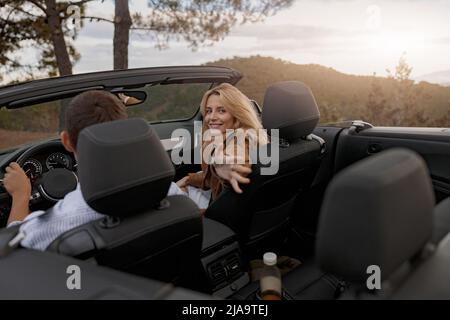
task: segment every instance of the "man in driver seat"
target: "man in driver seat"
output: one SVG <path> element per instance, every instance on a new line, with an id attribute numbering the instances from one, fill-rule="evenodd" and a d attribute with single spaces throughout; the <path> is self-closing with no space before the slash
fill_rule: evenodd
<path id="1" fill-rule="evenodd" d="M 4 187 L 12 198 L 12 205 L 8 220 L 8 227 L 21 224 L 20 231 L 26 236 L 20 241 L 23 247 L 39 250 L 44 250 L 59 236 L 67 231 L 89 222 L 102 218 L 104 215 L 95 211 L 84 201 L 79 183 L 75 190 L 67 194 L 64 199 L 60 200 L 51 208 L 45 211 L 41 210 L 29 213 L 29 201 L 31 193 L 31 183 L 22 168 L 17 163 L 13 162 L 6 169 L 6 173 L 4 177 Z M 127 118 L 126 108 L 122 101 L 113 94 L 105 91 L 92 90 L 80 94 L 71 101 L 66 111 L 65 118 L 65 128 L 60 135 L 62 143 L 68 152 L 73 152 L 76 159 L 76 148 L 79 133 L 86 127 L 104 122 L 125 119 Z M 225 179 L 230 181 L 232 169 L 231 165 L 223 165 L 216 169 L 218 175 Z"/>
<path id="2" fill-rule="evenodd" d="M 46 211 L 36 211 L 29 214 L 29 202 L 31 191 L 31 183 L 23 170 L 17 163 L 13 162 L 6 168 L 6 173 L 4 177 L 4 186 L 12 198 L 12 206 L 8 221 L 8 227 L 22 223 L 20 230 L 26 235 L 20 244 L 25 247 L 44 251 L 52 241 L 65 232 L 86 223 L 103 217 L 103 215 L 95 211 L 87 205 L 82 196 L 79 183 L 75 190 L 69 193 L 52 207 Z M 77 96 L 70 102 L 65 115 L 65 128 L 60 135 L 62 143 L 68 152 L 73 152 L 76 159 L 76 148 L 79 132 L 86 127 L 99 123 L 127 118 L 125 106 L 115 95 L 105 91 L 87 91 Z"/>

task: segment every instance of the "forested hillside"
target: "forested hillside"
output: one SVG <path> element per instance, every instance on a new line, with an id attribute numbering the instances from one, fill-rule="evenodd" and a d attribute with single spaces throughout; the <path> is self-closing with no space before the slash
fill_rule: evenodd
<path id="1" fill-rule="evenodd" d="M 318 65 L 299 65 L 273 58 L 256 56 L 249 58 L 237 58 L 212 62 L 208 64 L 231 67 L 241 72 L 244 76 L 237 86 L 249 97 L 256 100 L 262 106 L 266 88 L 273 82 L 292 80 L 302 81 L 310 87 L 317 100 L 321 114 L 321 123 L 325 123 L 359 119 L 381 126 L 409 126 L 450 127 L 450 88 L 423 82 L 416 84 L 409 78 L 412 69 L 402 58 L 389 77 L 359 76 L 344 74 L 332 69 Z M 61 126 L 62 115 L 60 114 L 62 99 L 27 108 L 11 110 L 0 108 L 0 149 L 57 134 Z M 146 87 L 141 89 L 147 92 L 149 99 L 142 104 L 129 109 L 129 115 L 143 117 L 150 121 L 192 117 L 197 109 L 202 96 L 209 84 L 183 84 L 179 85 Z"/>
<path id="2" fill-rule="evenodd" d="M 318 65 L 300 65 L 273 58 L 256 56 L 248 58 L 237 58 L 212 62 L 208 64 L 231 67 L 241 72 L 244 76 L 237 86 L 250 97 L 256 100 L 263 106 L 264 92 L 268 85 L 277 81 L 296 80 L 302 81 L 312 89 L 318 103 L 321 113 L 321 122 L 331 122 L 352 119 L 361 119 L 377 125 L 416 126 L 450 126 L 450 88 L 423 82 L 416 84 L 409 79 L 410 69 L 404 62 L 399 64 L 391 77 L 359 76 L 344 74 L 333 69 Z"/>

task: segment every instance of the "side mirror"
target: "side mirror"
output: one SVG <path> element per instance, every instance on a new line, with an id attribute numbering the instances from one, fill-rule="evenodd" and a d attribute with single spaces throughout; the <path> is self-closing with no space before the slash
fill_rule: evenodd
<path id="1" fill-rule="evenodd" d="M 126 106 L 132 106 L 137 105 L 142 103 L 146 100 L 147 96 L 146 92 L 142 91 L 121 90 L 119 91 L 115 91 L 111 92 L 113 93 L 122 101 L 123 101 Z"/>

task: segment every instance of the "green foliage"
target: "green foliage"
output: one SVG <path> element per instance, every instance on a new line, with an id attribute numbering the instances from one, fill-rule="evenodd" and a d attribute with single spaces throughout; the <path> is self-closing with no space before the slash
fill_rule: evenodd
<path id="1" fill-rule="evenodd" d="M 114 23 L 116 30 L 120 29 L 120 21 L 124 18 L 125 11 L 115 11 L 118 16 L 113 19 L 85 15 L 86 4 L 95 0 L 64 1 L 58 0 L 51 1 L 45 0 L 0 0 L 0 37 L 2 41 L 0 45 L 0 81 L 2 81 L 1 75 L 13 71 L 20 71 L 18 78 L 23 79 L 31 79 L 40 75 L 55 76 L 59 73 L 66 75 L 72 73 L 72 65 L 79 60 L 80 56 L 71 42 L 77 37 L 77 31 L 73 32 L 68 27 L 70 20 L 67 11 L 69 5 L 77 5 L 80 9 L 80 18 Z M 132 17 L 132 25 L 126 26 L 114 40 L 114 47 L 118 47 L 122 43 L 128 45 L 129 29 L 149 33 L 153 36 L 155 46 L 162 49 L 168 47 L 169 40 L 186 40 L 192 49 L 197 49 L 201 44 L 209 45 L 224 38 L 229 32 L 233 26 L 239 23 L 262 21 L 266 17 L 274 14 L 278 11 L 291 5 L 294 0 L 226 0 L 212 1 L 196 0 L 182 1 L 163 0 L 159 1 L 148 1 L 149 15 L 145 16 L 138 12 L 134 13 Z M 39 55 L 40 59 L 37 64 L 24 64 L 15 52 L 29 45 L 40 51 Z M 116 66 L 116 58 L 120 59 L 121 51 L 114 51 L 115 58 L 114 63 L 115 68 L 126 68 L 128 64 L 128 57 L 122 57 L 123 61 Z M 55 24 L 51 25 L 55 30 L 50 30 L 49 22 L 53 16 L 63 28 L 56 30 Z M 62 32 L 64 34 L 65 48 L 61 42 L 53 39 Z M 128 14 L 128 1 L 121 1 L 124 5 Z M 54 10 L 50 10 L 50 6 L 55 6 Z M 64 50 L 69 54 L 68 59 Z"/>
<path id="2" fill-rule="evenodd" d="M 193 50 L 203 44 L 210 45 L 214 42 L 221 40 L 226 36 L 234 25 L 262 21 L 265 17 L 273 15 L 280 10 L 289 7 L 295 0 L 260 0 L 256 1 L 252 0 L 186 0 L 182 1 L 164 0 L 159 1 L 146 1 L 151 13 L 144 17 L 140 12 L 136 12 L 132 16 L 133 23 L 132 30 L 140 30 L 153 33 L 157 48 L 163 49 L 168 47 L 169 40 L 185 40 Z"/>
<path id="3" fill-rule="evenodd" d="M 18 77 L 23 81 L 25 79 L 32 79 L 40 75 L 54 76 L 58 74 L 58 69 L 54 45 L 52 42 L 52 30 L 50 30 L 48 23 L 48 13 L 45 0 L 22 0 L 18 1 L 14 0 L 0 0 L 0 39 L 3 39 L 0 43 L 0 82 L 2 79 L 1 74 L 5 74 L 14 71 L 19 73 Z M 79 60 L 80 56 L 73 45 L 70 41 L 72 31 L 69 28 L 67 24 L 68 17 L 66 13 L 68 6 L 72 3 L 69 1 L 57 1 L 56 6 L 57 13 L 62 25 L 62 31 L 66 37 L 66 44 L 72 65 Z M 23 63 L 21 55 L 16 54 L 22 49 L 30 46 L 39 51 L 40 60 L 34 64 Z M 85 1 L 79 4 L 81 13 L 85 10 Z M 72 37 L 73 40 L 77 35 L 76 33 Z"/>

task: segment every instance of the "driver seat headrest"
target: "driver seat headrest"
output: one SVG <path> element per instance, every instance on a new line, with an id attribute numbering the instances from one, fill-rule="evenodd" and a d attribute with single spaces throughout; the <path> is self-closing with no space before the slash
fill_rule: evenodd
<path id="1" fill-rule="evenodd" d="M 414 152 L 406 149 L 391 149 L 365 159 L 343 170 L 332 181 L 326 191 L 320 215 L 316 250 L 319 263 L 323 270 L 341 276 L 350 281 L 365 283 L 368 277 L 367 268 L 372 265 L 380 266 L 382 280 L 388 279 L 402 264 L 409 261 L 424 248 L 432 235 L 432 216 L 434 205 L 434 193 L 426 165 L 422 158 Z"/>
<path id="2" fill-rule="evenodd" d="M 267 88 L 264 99 L 264 106 L 262 112 L 262 120 L 264 129 L 279 129 L 279 137 L 288 141 L 290 141 L 305 137 L 312 133 L 318 123 L 320 116 L 318 107 L 310 88 L 301 82 L 295 81 L 287 81 L 273 84 Z"/>
<path id="3" fill-rule="evenodd" d="M 85 201 L 95 210 L 101 213 L 112 216 L 125 216 L 135 214 L 151 207 L 157 207 L 162 199 L 166 197 L 171 182 L 174 176 L 174 168 L 158 136 L 145 120 L 136 118 L 102 123 L 85 128 L 80 133 L 77 146 L 78 172 L 81 190 Z"/>

